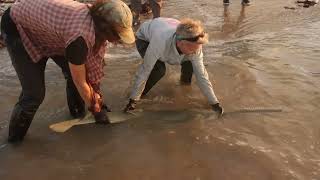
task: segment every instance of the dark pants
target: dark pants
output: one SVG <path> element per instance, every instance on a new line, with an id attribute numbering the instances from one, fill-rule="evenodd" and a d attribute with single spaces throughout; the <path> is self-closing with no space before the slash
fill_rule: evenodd
<path id="1" fill-rule="evenodd" d="M 248 0 L 242 0 L 242 3 L 250 3 L 250 1 Z M 231 1 L 227 0 L 223 0 L 223 3 L 229 3 Z"/>
<path id="2" fill-rule="evenodd" d="M 145 88 L 142 94 L 142 95 L 146 95 L 155 84 L 165 75 L 166 69 L 165 63 L 159 60 L 158 60 L 155 65 L 149 76 L 145 86 Z M 190 85 L 191 83 L 193 73 L 193 69 L 192 64 L 190 61 L 186 61 L 181 64 L 181 70 L 180 81 L 183 85 L 184 84 Z M 136 42 L 136 47 L 141 57 L 144 58 L 149 42 L 139 39 L 137 39 Z"/>
<path id="3" fill-rule="evenodd" d="M 8 140 L 13 142 L 22 140 L 26 133 L 30 125 L 37 110 L 44 99 L 45 95 L 45 83 L 44 74 L 47 61 L 48 58 L 44 58 L 37 63 L 34 63 L 28 54 L 22 43 L 20 36 L 15 25 L 10 16 L 10 8 L 3 15 L 1 23 L 1 32 L 12 62 L 12 64 L 16 72 L 22 87 L 22 91 L 18 101 L 14 107 L 11 117 L 9 127 L 9 138 Z M 70 99 L 78 100 L 77 104 L 79 104 L 82 100 L 73 82 L 68 64 L 68 62 L 62 57 L 51 57 L 54 61 L 61 69 L 67 81 L 67 89 L 68 105 Z M 83 111 L 84 109 L 84 102 L 83 104 Z"/>
<path id="4" fill-rule="evenodd" d="M 153 19 L 154 18 L 160 17 L 161 11 L 162 1 L 160 0 L 148 0 L 150 4 L 152 11 L 153 15 Z M 134 17 L 135 18 L 139 18 L 140 13 L 142 9 L 142 7 L 141 0 L 131 0 L 131 6 L 133 11 Z"/>

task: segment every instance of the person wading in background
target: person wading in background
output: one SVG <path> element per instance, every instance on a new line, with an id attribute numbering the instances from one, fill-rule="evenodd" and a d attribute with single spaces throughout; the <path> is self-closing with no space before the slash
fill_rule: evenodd
<path id="1" fill-rule="evenodd" d="M 142 4 L 141 0 L 131 0 L 131 6 L 133 14 L 133 25 L 135 26 L 140 25 L 140 14 L 142 10 Z M 153 16 L 153 18 L 157 18 L 161 16 L 162 0 L 146 0 L 149 1 L 149 4 L 152 10 Z"/>
<path id="2" fill-rule="evenodd" d="M 249 6 L 251 4 L 249 0 L 242 0 L 241 3 L 241 4 L 245 6 Z M 230 4 L 230 0 L 223 0 L 224 5 L 229 5 Z"/>

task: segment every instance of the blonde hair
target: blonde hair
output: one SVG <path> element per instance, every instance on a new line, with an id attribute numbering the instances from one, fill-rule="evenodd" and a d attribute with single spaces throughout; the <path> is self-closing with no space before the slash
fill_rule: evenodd
<path id="1" fill-rule="evenodd" d="M 202 23 L 198 20 L 194 20 L 189 18 L 186 18 L 181 20 L 179 25 L 177 27 L 176 31 L 177 39 L 179 40 L 183 40 L 200 36 L 197 41 L 199 43 L 207 43 L 208 41 L 208 37 L 207 33 L 204 32 L 204 28 Z"/>

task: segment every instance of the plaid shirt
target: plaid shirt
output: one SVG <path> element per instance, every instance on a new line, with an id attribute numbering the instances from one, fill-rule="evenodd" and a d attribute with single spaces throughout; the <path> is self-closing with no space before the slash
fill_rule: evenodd
<path id="1" fill-rule="evenodd" d="M 88 83 L 93 84 L 98 84 L 103 76 L 103 61 L 105 50 L 105 45 L 101 46 L 95 54 L 93 51 L 93 47 L 95 43 L 95 37 L 94 24 L 89 12 L 88 7 L 84 4 L 71 0 L 21 0 L 15 3 L 11 8 L 11 16 L 16 25 L 22 40 L 24 46 L 31 58 L 35 63 L 46 57 L 50 57 L 60 55 L 64 56 L 66 47 L 73 41 L 79 37 L 82 36 L 86 42 L 88 49 L 88 53 L 85 65 L 87 74 L 86 75 Z"/>

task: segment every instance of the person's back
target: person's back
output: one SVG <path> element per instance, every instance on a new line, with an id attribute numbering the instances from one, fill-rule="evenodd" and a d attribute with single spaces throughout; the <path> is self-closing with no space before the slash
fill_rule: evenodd
<path id="1" fill-rule="evenodd" d="M 164 39 L 160 37 L 166 34 L 169 36 L 172 36 L 175 32 L 177 27 L 180 22 L 178 20 L 170 18 L 165 18 L 161 17 L 151 20 L 149 20 L 143 23 L 139 28 L 136 33 L 137 38 L 150 42 L 152 39 L 157 38 L 161 38 L 157 40 L 159 40 Z"/>
<path id="2" fill-rule="evenodd" d="M 44 56 L 48 56 L 60 54 L 63 54 L 66 46 L 77 37 L 83 36 L 89 46 L 87 47 L 92 47 L 94 43 L 94 30 L 92 18 L 89 15 L 89 10 L 86 5 L 72 0 L 25 0 L 14 4 L 11 8 L 11 14 L 12 18 L 16 24 L 24 44 L 33 61 L 37 62 Z"/>
<path id="3" fill-rule="evenodd" d="M 145 59 L 147 62 L 151 59 L 158 59 L 164 62 L 171 64 L 180 64 L 184 56 L 179 54 L 175 46 L 175 35 L 176 29 L 180 22 L 178 20 L 170 18 L 164 18 L 160 17 L 162 18 L 157 18 L 143 23 L 140 27 L 136 33 L 137 39 L 145 41 L 149 43 L 149 49 Z"/>

